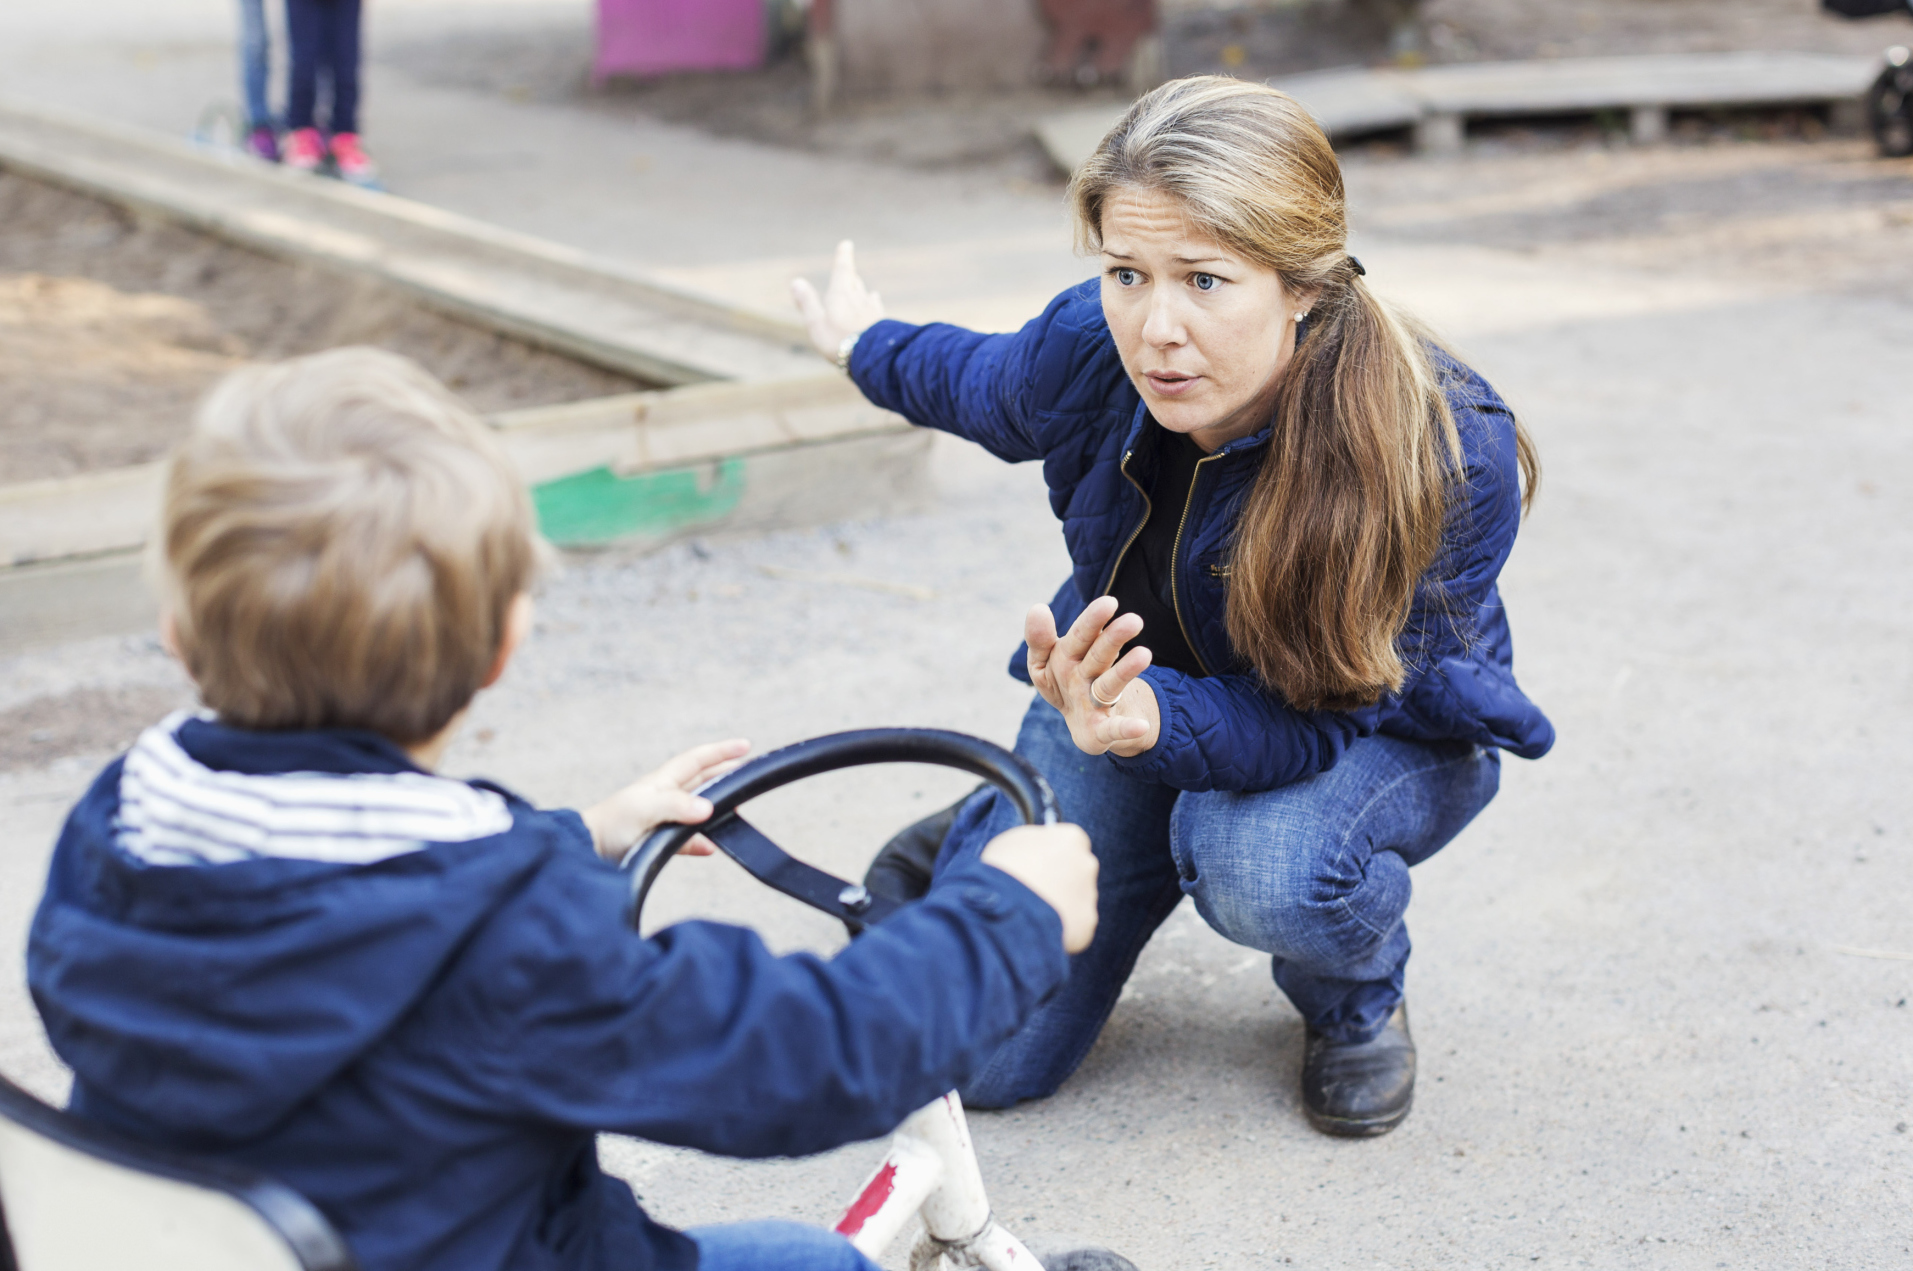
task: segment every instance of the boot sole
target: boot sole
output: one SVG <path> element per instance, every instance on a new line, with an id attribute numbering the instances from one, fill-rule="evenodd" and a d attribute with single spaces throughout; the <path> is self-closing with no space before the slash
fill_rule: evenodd
<path id="1" fill-rule="evenodd" d="M 1378 1137 L 1394 1129 L 1405 1120 L 1413 1106 L 1411 1097 L 1409 1103 L 1396 1112 L 1382 1118 L 1360 1119 L 1331 1117 L 1305 1107 L 1305 1114 L 1310 1125 L 1319 1132 L 1335 1137 L 1358 1138 Z"/>

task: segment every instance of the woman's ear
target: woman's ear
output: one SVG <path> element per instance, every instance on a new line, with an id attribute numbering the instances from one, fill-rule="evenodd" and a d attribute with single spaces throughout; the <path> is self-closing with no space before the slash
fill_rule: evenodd
<path id="1" fill-rule="evenodd" d="M 529 594 L 520 592 L 513 600 L 507 612 L 504 632 L 493 664 L 481 684 L 481 688 L 489 688 L 501 678 L 512 656 L 530 633 L 534 612 L 533 602 Z"/>

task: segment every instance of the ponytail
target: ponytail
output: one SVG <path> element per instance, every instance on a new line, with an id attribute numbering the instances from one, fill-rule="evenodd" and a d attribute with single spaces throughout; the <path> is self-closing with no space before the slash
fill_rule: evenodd
<path id="1" fill-rule="evenodd" d="M 1230 641 L 1268 683 L 1301 709 L 1348 709 L 1371 703 L 1404 683 L 1405 667 L 1397 645 L 1420 579 L 1440 549 L 1450 488 L 1459 469 L 1460 448 L 1454 422 L 1419 333 L 1346 270 L 1326 285 L 1312 308 L 1310 328 L 1278 385 L 1269 450 L 1238 520 L 1226 617 Z"/>

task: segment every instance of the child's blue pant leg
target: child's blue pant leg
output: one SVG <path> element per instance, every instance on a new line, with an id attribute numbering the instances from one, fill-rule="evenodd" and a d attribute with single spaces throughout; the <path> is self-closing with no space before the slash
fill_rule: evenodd
<path id="1" fill-rule="evenodd" d="M 831 1231 L 792 1222 L 759 1221 L 698 1228 L 686 1232 L 699 1246 L 699 1271 L 881 1271 L 876 1264 L 859 1252 L 845 1238 Z"/>
<path id="2" fill-rule="evenodd" d="M 268 100 L 268 85 L 270 70 L 270 46 L 268 29 L 262 0 L 239 0 L 240 20 L 241 81 L 246 103 L 247 127 L 252 128 L 270 125 L 273 119 Z"/>
<path id="3" fill-rule="evenodd" d="M 287 125 L 292 130 L 317 126 L 317 94 L 322 73 L 332 92 L 326 127 L 330 132 L 358 132 L 358 118 L 361 0 L 286 0 L 289 58 Z"/>

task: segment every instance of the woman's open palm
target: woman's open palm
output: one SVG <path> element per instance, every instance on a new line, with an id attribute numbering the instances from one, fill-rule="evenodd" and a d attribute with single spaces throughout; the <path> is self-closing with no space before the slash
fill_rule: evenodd
<path id="1" fill-rule="evenodd" d="M 1117 616 L 1118 603 L 1113 596 L 1103 596 L 1086 608 L 1065 634 L 1058 636 L 1053 615 L 1047 605 L 1035 605 L 1026 616 L 1025 638 L 1029 646 L 1028 663 L 1032 681 L 1041 696 L 1064 715 L 1075 744 L 1088 755 L 1111 752 L 1128 758 L 1154 747 L 1159 731 L 1159 712 L 1153 688 L 1138 677 L 1150 665 L 1152 654 L 1141 645 L 1118 657 L 1124 645 L 1142 633 L 1143 621 L 1135 613 Z"/>
<path id="2" fill-rule="evenodd" d="M 813 345 L 822 355 L 834 361 L 839 357 L 844 341 L 862 331 L 885 316 L 880 295 L 867 289 L 856 269 L 852 241 L 844 240 L 838 245 L 827 290 L 821 297 L 809 280 L 799 278 L 791 282 L 792 295 Z"/>

